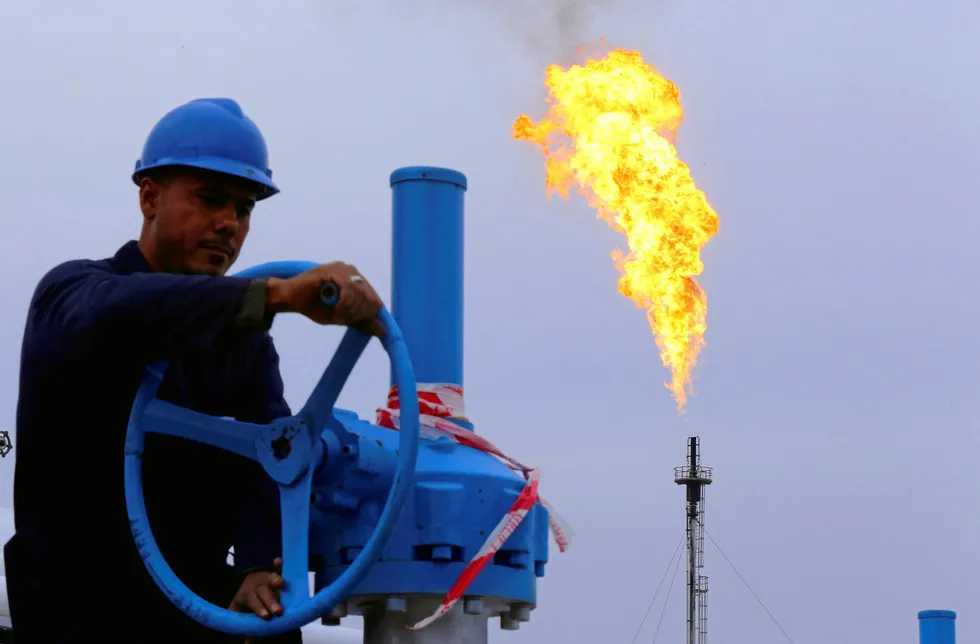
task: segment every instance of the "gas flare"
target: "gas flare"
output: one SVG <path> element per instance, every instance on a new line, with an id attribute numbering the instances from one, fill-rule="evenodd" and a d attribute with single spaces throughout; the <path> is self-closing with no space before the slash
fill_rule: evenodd
<path id="1" fill-rule="evenodd" d="M 556 191 L 566 200 L 573 186 L 586 197 L 601 219 L 626 236 L 629 252 L 614 251 L 612 257 L 621 274 L 618 290 L 646 312 L 664 366 L 671 371 L 672 379 L 667 385 L 677 403 L 678 411 L 683 411 L 692 388 L 692 371 L 705 342 L 707 297 L 695 278 L 704 270 L 699 251 L 717 231 L 719 218 L 691 176 L 688 167 L 679 159 L 673 143 L 683 118 L 679 89 L 643 59 L 638 52 L 615 49 L 602 58 L 566 68 L 551 64 L 544 75 L 549 93 L 548 116 L 535 123 L 528 115 L 520 115 L 512 126 L 513 138 L 539 144 L 546 159 L 546 187 L 549 198 Z"/>

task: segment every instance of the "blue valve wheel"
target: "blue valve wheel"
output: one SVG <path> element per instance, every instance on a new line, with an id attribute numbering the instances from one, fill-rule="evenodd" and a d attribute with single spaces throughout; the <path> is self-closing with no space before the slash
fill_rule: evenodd
<path id="1" fill-rule="evenodd" d="M 319 432 L 331 431 L 334 405 L 350 373 L 371 338 L 350 328 L 300 413 L 262 426 L 202 414 L 155 398 L 169 361 L 150 364 L 132 406 L 125 444 L 125 498 L 133 537 L 150 575 L 173 604 L 202 625 L 232 635 L 255 637 L 278 635 L 301 627 L 325 615 L 348 596 L 379 558 L 394 528 L 413 483 L 419 446 L 419 409 L 411 404 L 402 409 L 397 466 L 394 481 L 374 531 L 356 560 L 331 584 L 310 597 L 308 580 L 309 528 L 313 474 L 324 458 L 324 442 Z M 164 559 L 150 528 L 143 496 L 141 468 L 145 432 L 175 436 L 212 445 L 257 461 L 280 487 L 283 546 L 283 576 L 287 584 L 280 597 L 284 614 L 267 620 L 254 615 L 233 612 L 203 600 L 180 581 Z M 378 316 L 386 331 L 381 343 L 388 354 L 397 387 L 409 401 L 417 396 L 416 382 L 407 346 L 397 325 L 386 308 Z M 291 278 L 317 265 L 310 262 L 272 262 L 245 270 L 236 276 L 254 278 Z M 335 303 L 340 294 L 335 284 L 320 293 L 327 306 Z"/>

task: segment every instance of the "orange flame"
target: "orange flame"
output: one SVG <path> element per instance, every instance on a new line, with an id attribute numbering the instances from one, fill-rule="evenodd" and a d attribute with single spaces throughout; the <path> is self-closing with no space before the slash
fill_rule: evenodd
<path id="1" fill-rule="evenodd" d="M 688 167 L 679 159 L 672 143 L 683 118 L 678 88 L 635 52 L 616 49 L 603 58 L 565 69 L 553 64 L 544 73 L 550 97 L 548 116 L 537 124 L 523 114 L 513 124 L 513 138 L 539 144 L 546 158 L 546 185 L 549 198 L 555 190 L 565 199 L 575 184 L 603 220 L 626 236 L 629 252 L 614 251 L 612 257 L 621 273 L 618 290 L 645 310 L 665 367 L 671 370 L 672 380 L 667 385 L 682 412 L 692 388 L 692 370 L 705 343 L 707 298 L 695 277 L 704 270 L 699 251 L 718 230 L 718 217 L 690 175 Z"/>

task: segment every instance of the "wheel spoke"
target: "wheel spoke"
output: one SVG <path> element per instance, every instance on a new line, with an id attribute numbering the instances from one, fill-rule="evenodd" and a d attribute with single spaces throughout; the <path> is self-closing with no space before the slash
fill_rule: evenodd
<path id="1" fill-rule="evenodd" d="M 214 446 L 257 461 L 256 439 L 266 426 L 217 417 L 193 411 L 155 398 L 148 404 L 141 422 L 144 432 L 178 437 Z"/>
<path id="2" fill-rule="evenodd" d="M 310 418 L 314 427 L 319 430 L 326 427 L 337 399 L 353 368 L 372 337 L 350 328 L 344 336 L 334 355 L 299 415 L 304 418 Z"/>
<path id="3" fill-rule="evenodd" d="M 291 486 L 280 485 L 282 528 L 283 567 L 282 572 L 286 585 L 281 594 L 282 604 L 287 610 L 309 600 L 309 542 L 312 469 L 311 467 Z"/>

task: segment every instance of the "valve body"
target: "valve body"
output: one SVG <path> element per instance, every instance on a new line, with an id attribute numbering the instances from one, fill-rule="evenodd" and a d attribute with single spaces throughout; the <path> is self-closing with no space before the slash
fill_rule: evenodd
<path id="1" fill-rule="evenodd" d="M 523 477 L 491 455 L 444 438 L 423 441 L 419 454 L 414 489 L 383 555 L 345 603 L 323 618 L 323 624 L 338 624 L 345 615 L 361 614 L 365 621 L 365 644 L 422 644 L 430 642 L 487 643 L 489 617 L 500 617 L 500 627 L 512 631 L 528 620 L 536 602 L 536 579 L 543 576 L 548 558 L 548 511 L 538 503 L 479 575 L 450 613 L 419 631 L 408 631 L 406 627 L 432 614 L 525 486 Z M 426 384 L 463 386 L 463 309 L 464 195 L 467 185 L 463 174 L 442 168 L 412 167 L 397 170 L 390 176 L 393 193 L 393 253 L 392 312 L 406 340 L 421 392 Z M 315 493 L 311 547 L 317 590 L 342 575 L 371 534 L 391 479 L 396 455 L 397 434 L 339 409 L 335 419 L 357 438 L 357 444 L 346 446 L 349 463 L 341 477 Z M 472 431 L 474 427 L 462 418 L 456 423 Z M 327 451 L 336 454 L 338 446 L 327 443 Z"/>

